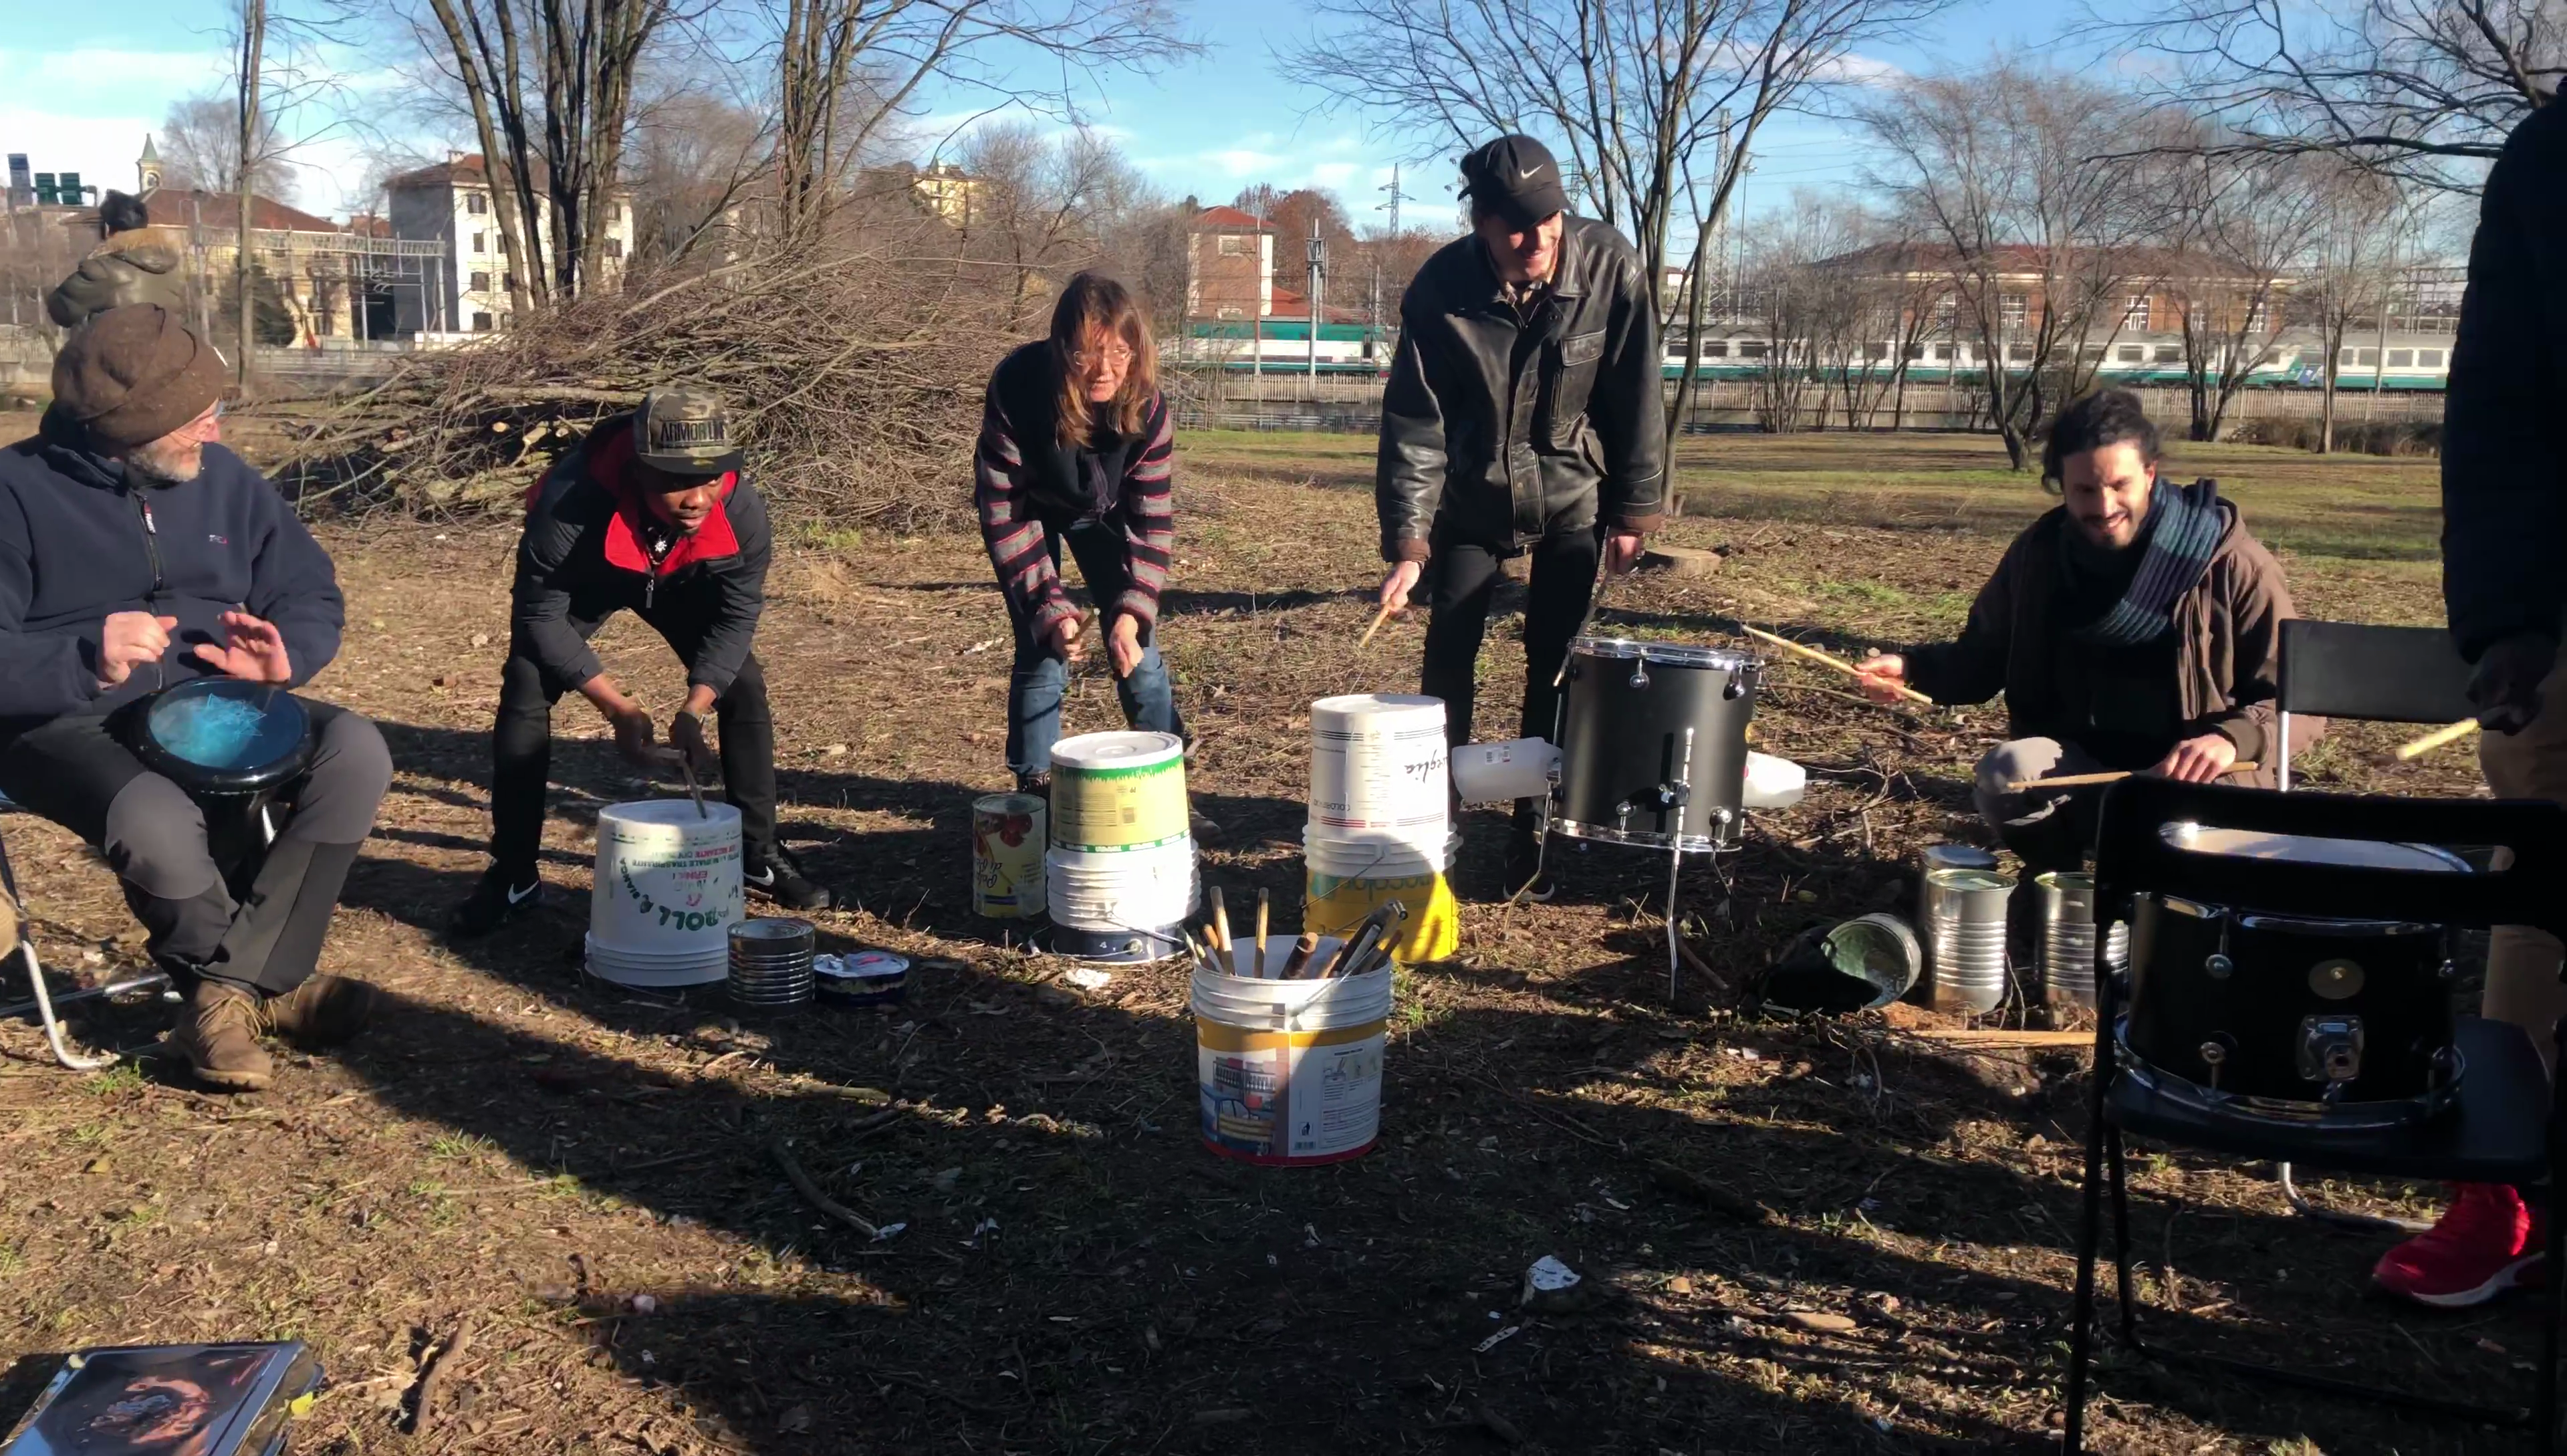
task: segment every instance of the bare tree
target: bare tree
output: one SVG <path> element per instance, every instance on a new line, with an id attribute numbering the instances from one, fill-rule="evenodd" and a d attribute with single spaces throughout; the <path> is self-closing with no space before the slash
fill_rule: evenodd
<path id="1" fill-rule="evenodd" d="M 972 255 L 1003 261 L 1012 280 L 1009 316 L 1025 320 L 1051 292 L 1045 280 L 1104 261 L 1105 240 L 1126 217 L 1156 209 L 1159 199 L 1110 140 L 1085 129 L 1050 138 L 1027 122 L 985 128 L 972 139 L 961 159 L 973 200 L 967 244 Z"/>
<path id="2" fill-rule="evenodd" d="M 1873 183 L 1894 198 L 1924 246 L 1893 261 L 1934 269 L 1948 279 L 1953 334 L 1974 344 L 1989 416 L 2017 470 L 2032 463 L 2032 439 L 2055 404 L 2089 386 L 2106 348 L 2123 326 L 2128 298 L 2151 284 L 2152 256 L 2134 249 L 2153 219 L 2142 206 L 2141 160 L 2116 154 L 2138 133 L 2139 122 L 2125 98 L 2085 80 L 2004 63 L 1978 73 L 1911 80 L 1862 110 L 1860 119 L 1877 146 Z"/>
<path id="3" fill-rule="evenodd" d="M 205 94 L 171 103 L 154 142 L 161 158 L 163 186 L 216 192 L 234 187 L 239 176 L 237 102 L 235 94 Z M 263 109 L 262 131 L 254 146 L 252 170 L 259 195 L 289 202 L 297 195 L 299 168 L 288 158 L 286 142 L 278 136 L 273 111 Z"/>
<path id="4" fill-rule="evenodd" d="M 2339 159 L 2316 175 L 2318 219 L 2305 265 L 2288 303 L 2300 322 L 2314 331 L 2322 401 L 2318 452 L 2331 452 L 2335 446 L 2339 363 L 2356 322 L 2383 318 L 2395 291 L 2400 240 L 2414 214 L 2401 203 L 2398 186 L 2392 178 Z"/>
<path id="5" fill-rule="evenodd" d="M 765 198 L 763 160 L 772 146 L 771 121 L 758 109 L 685 86 L 655 97 L 638 111 L 626 171 L 634 193 L 636 254 L 655 262 L 678 262 L 709 246 L 726 260 L 737 257 L 763 231 L 749 214 L 752 204 Z"/>
<path id="6" fill-rule="evenodd" d="M 2155 171 L 2151 188 L 2163 207 L 2164 287 L 2178 313 L 2187 384 L 2191 439 L 2214 440 L 2231 404 L 2253 374 L 2278 356 L 2285 319 L 2284 295 L 2325 221 L 2324 158 L 2225 151 L 2205 126 Z"/>
<path id="7" fill-rule="evenodd" d="M 1071 122 L 1078 121 L 1081 95 L 1115 76 L 1143 78 L 1198 51 L 1164 0 L 784 0 L 767 12 L 777 17 L 774 166 L 782 229 L 788 236 L 809 229 L 844 190 L 850 172 L 931 84 L 948 105 L 986 101 L 988 111 L 1012 108 Z"/>
<path id="8" fill-rule="evenodd" d="M 2413 183 L 2474 192 L 2483 168 L 2516 124 L 2553 95 L 2567 66 L 2567 13 L 2556 0 L 2344 0 L 2328 6 L 2288 0 L 2165 0 L 2148 19 L 2123 29 L 2171 64 L 2153 71 L 2159 101 L 2220 122 L 2225 132 L 2200 144 L 2208 152 L 2339 153 Z"/>
<path id="9" fill-rule="evenodd" d="M 1949 0 L 1313 0 L 1315 13 L 1333 25 L 1281 55 L 1284 74 L 1370 116 L 1385 128 L 1468 147 L 1498 133 L 1532 130 L 1566 146 L 1576 192 L 1597 217 L 1626 231 L 1640 252 L 1652 306 L 1672 329 L 1667 278 L 1672 240 L 1690 230 L 1693 275 L 1698 275 L 1760 131 L 1775 115 L 1814 103 L 1819 92 L 1853 75 L 1858 46 L 1902 33 L 1946 8 Z M 1701 290 L 1693 290 L 1685 370 L 1667 423 L 1671 439 L 1682 419 L 1699 356 Z"/>

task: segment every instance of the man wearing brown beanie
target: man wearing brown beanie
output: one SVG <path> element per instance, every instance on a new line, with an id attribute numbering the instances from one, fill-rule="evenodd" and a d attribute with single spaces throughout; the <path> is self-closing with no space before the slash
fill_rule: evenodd
<path id="1" fill-rule="evenodd" d="M 76 832 L 105 855 L 149 937 L 148 951 L 188 998 L 170 1044 L 208 1085 L 243 1091 L 267 1085 L 272 1066 L 257 1037 L 270 1030 L 306 1042 L 333 1039 L 361 1025 L 372 992 L 364 984 L 314 973 L 336 900 L 391 778 L 390 756 L 374 725 L 353 713 L 297 696 L 311 729 L 309 763 L 276 792 L 274 838 L 220 863 L 203 805 L 136 752 L 144 714 L 159 690 L 213 676 L 294 690 L 336 656 L 345 612 L 330 560 L 268 481 L 220 443 L 221 357 L 156 304 L 108 310 L 73 335 L 54 364 L 54 400 L 35 437 L 0 449 L 0 793 Z"/>

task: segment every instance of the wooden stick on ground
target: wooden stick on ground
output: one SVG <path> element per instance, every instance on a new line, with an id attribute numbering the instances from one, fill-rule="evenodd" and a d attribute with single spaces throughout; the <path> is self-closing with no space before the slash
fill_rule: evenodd
<path id="1" fill-rule="evenodd" d="M 418 1386 L 409 1431 L 414 1436 L 426 1434 L 432 1424 L 434 1403 L 450 1372 L 470 1345 L 472 1330 L 471 1322 L 467 1318 L 459 1321 L 453 1334 L 424 1364 Z"/>
<path id="2" fill-rule="evenodd" d="M 2410 761 L 2423 754 L 2450 743 L 2477 731 L 2481 726 L 2476 719 L 2468 719 L 2447 726 L 2403 744 L 2394 751 L 2397 761 Z"/>
<path id="3" fill-rule="evenodd" d="M 779 1140 L 769 1140 L 766 1149 L 771 1160 L 775 1162 L 797 1192 L 816 1209 L 864 1234 L 870 1239 L 879 1239 L 881 1235 L 878 1227 L 860 1215 L 831 1199 L 821 1190 Z"/>
<path id="4" fill-rule="evenodd" d="M 1754 638 L 1858 679 L 1863 676 L 1858 668 L 1829 654 L 1803 645 L 1769 632 L 1741 623 L 1741 631 Z M 1901 699 L 1929 707 L 1934 706 L 1933 700 L 1913 688 L 1902 685 L 1899 689 Z"/>
<path id="5" fill-rule="evenodd" d="M 1393 608 L 1385 602 L 1380 608 L 1362 635 L 1358 644 L 1358 651 L 1366 649 L 1376 633 L 1392 614 Z"/>
<path id="6" fill-rule="evenodd" d="M 2009 792 L 2021 792 L 2042 788 L 2089 786 L 2116 782 L 2133 775 L 2128 769 L 2014 781 L 2007 786 Z M 2252 772 L 2261 765 L 2255 760 L 2239 760 L 2222 771 L 2222 776 Z"/>
<path id="7" fill-rule="evenodd" d="M 1920 1039 L 1951 1044 L 1992 1048 L 2008 1048 L 2092 1046 L 2097 1038 L 2093 1030 L 2052 1030 L 1985 1028 L 1916 1028 L 1903 1033 Z"/>

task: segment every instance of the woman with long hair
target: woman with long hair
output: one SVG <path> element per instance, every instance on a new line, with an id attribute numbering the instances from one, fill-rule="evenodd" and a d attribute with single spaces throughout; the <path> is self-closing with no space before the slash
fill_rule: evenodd
<path id="1" fill-rule="evenodd" d="M 1055 305 L 1048 337 L 1013 350 L 993 372 L 976 456 L 975 497 L 985 541 L 1004 594 L 1014 638 L 1005 758 L 1022 789 L 1046 785 L 1069 665 L 1083 657 L 1093 633 L 1067 595 L 1061 573 L 1063 549 L 1075 560 L 1096 608 L 1125 720 L 1133 728 L 1184 732 L 1154 636 L 1173 546 L 1172 418 L 1156 381 L 1156 359 L 1146 320 L 1128 289 L 1108 276 L 1083 271 L 1069 280 Z"/>

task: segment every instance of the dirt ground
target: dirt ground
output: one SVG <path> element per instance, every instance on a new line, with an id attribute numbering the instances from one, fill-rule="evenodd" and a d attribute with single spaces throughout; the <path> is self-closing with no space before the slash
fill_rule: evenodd
<path id="1" fill-rule="evenodd" d="M 1198 1144 L 1191 1031 L 1179 968 L 1127 970 L 1090 992 L 969 910 L 969 798 L 1000 786 L 1005 617 L 975 540 L 857 540 L 786 551 L 758 646 L 775 696 L 787 841 L 864 908 L 820 917 L 828 938 L 919 958 L 906 1007 L 763 1022 L 582 983 L 575 971 L 597 807 L 645 794 L 582 704 L 559 713 L 546 910 L 490 941 L 448 945 L 438 927 L 479 871 L 510 535 L 484 524 L 324 528 L 352 602 L 346 650 L 311 691 L 376 717 L 401 768 L 324 959 L 387 993 L 374 1034 L 333 1055 L 287 1055 L 269 1093 L 211 1097 L 156 1061 L 84 1078 L 51 1069 L 31 1025 L 0 1025 L 0 1357 L 15 1361 L 0 1410 L 14 1414 L 61 1351 L 106 1342 L 287 1336 L 312 1340 L 334 1379 L 295 1437 L 298 1452 L 574 1453 L 1896 1452 L 2032 1449 L 2054 1437 L 2066 1348 L 2085 1058 L 2080 1052 L 1956 1056 L 1912 1035 L 1923 1012 L 1786 1024 L 1739 1016 L 1738 989 L 1798 930 L 1896 903 L 1917 844 L 1984 837 L 1966 811 L 1966 773 L 2001 713 L 1884 713 L 1797 663 L 1774 667 L 1756 739 L 1812 769 L 1805 802 L 1755 819 L 1742 852 L 1684 876 L 1691 943 L 1706 963 L 1668 1002 L 1655 857 L 1571 854 L 1557 904 L 1494 905 L 1501 821 L 1475 812 L 1457 883 L 1470 904 L 1459 958 L 1400 976 L 1378 1148 L 1325 1170 L 1256 1171 Z M 1181 478 L 1181 563 L 1162 634 L 1202 750 L 1192 776 L 1208 882 L 1297 905 L 1308 700 L 1332 692 L 1412 689 L 1422 626 L 1402 621 L 1358 653 L 1374 538 L 1359 470 L 1211 451 Z M 2267 1169 L 2141 1149 L 2132 1168 L 2139 1280 L 2163 1336 L 2489 1398 L 2526 1389 L 2535 1324 L 2523 1304 L 2440 1317 L 2365 1296 L 2381 1241 L 2290 1218 Z M 1720 643 L 1737 618 L 1846 650 L 1931 630 L 1995 561 L 2002 529 L 1688 515 L 1670 538 L 1734 551 L 1714 577 L 1616 584 L 1604 615 L 1618 629 Z M 2490 1449 L 2487 1432 L 2108 1357 L 2095 1413 L 2105 1451 L 2455 1453 Z M 139 961 L 139 941 L 104 866 L 65 832 L 17 814 L 0 820 L 50 962 L 91 979 Z M 2432 621 L 2433 582 L 2412 562 L 2291 557 L 2304 611 L 2376 621 Z M 2395 771 L 2379 763 L 2394 729 L 2348 728 L 2306 765 L 2324 786 L 2468 792 L 2465 750 Z M 646 629 L 610 628 L 607 664 L 666 712 L 681 676 Z M 471 1326 L 428 1431 L 399 1432 L 425 1347 Z M 1526 1267 L 1549 1254 L 1585 1273 L 1594 1298 L 1562 1313 L 1517 1309 Z M 1501 623 L 1485 660 L 1484 737 L 1514 722 L 1522 654 Z M 872 1241 L 796 1196 L 769 1146 L 782 1145 L 834 1200 L 899 1233 Z M 2327 1181 L 2342 1205 L 2429 1218 L 2434 1189 Z M 95 1044 L 147 1043 L 163 1015 L 146 1003 L 83 1021 Z M 1072 731 L 1114 726 L 1111 687 L 1091 668 L 1068 707 Z"/>

